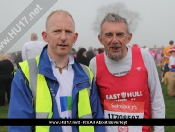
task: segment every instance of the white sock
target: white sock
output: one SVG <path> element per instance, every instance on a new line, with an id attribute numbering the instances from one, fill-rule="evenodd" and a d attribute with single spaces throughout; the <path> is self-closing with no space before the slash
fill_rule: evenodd
<path id="1" fill-rule="evenodd" d="M 162 77 L 162 81 L 160 82 L 164 82 L 164 77 Z"/>

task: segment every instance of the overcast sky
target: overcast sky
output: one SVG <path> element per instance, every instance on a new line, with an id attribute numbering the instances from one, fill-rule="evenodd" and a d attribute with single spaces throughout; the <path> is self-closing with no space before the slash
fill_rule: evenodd
<path id="1" fill-rule="evenodd" d="M 131 41 L 128 45 L 131 45 L 135 43 L 139 44 L 141 46 L 146 46 L 150 48 L 154 47 L 155 44 L 157 47 L 166 46 L 170 40 L 175 40 L 175 0 L 59 0 L 34 26 L 27 32 L 21 38 L 8 52 L 15 51 L 21 51 L 22 47 L 25 42 L 30 41 L 30 34 L 34 32 L 38 33 L 39 40 L 43 41 L 42 38 L 41 33 L 45 28 L 45 24 L 46 18 L 50 12 L 57 9 L 61 9 L 69 11 L 72 15 L 75 21 L 76 26 L 76 30 L 79 34 L 78 39 L 74 47 L 77 49 L 80 46 L 87 48 L 92 45 L 95 48 L 102 47 L 97 38 L 97 35 L 92 29 L 93 22 L 95 21 L 97 10 L 99 7 L 118 2 L 124 3 L 128 10 L 134 11 L 139 13 L 141 20 L 140 20 L 136 29 L 133 33 L 133 37 Z M 0 5 L 1 5 L 0 12 L 0 16 L 1 20 L 0 25 L 0 32 L 17 17 L 33 0 L 1 0 Z"/>

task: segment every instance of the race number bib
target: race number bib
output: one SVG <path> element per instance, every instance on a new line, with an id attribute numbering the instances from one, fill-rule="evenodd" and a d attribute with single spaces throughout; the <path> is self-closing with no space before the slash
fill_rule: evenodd
<path id="1" fill-rule="evenodd" d="M 144 116 L 144 102 L 134 102 L 130 101 L 124 102 L 120 102 L 113 100 L 104 100 L 104 115 L 106 119 L 142 119 Z M 142 126 L 106 126 L 106 132 L 142 132 Z"/>

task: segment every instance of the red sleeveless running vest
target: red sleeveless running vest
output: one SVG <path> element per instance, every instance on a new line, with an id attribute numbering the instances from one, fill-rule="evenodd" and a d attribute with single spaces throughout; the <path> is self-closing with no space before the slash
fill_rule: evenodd
<path id="1" fill-rule="evenodd" d="M 147 71 L 144 64 L 140 50 L 140 48 L 134 47 L 136 48 L 132 48 L 132 65 L 130 70 L 126 75 L 118 77 L 119 76 L 115 76 L 111 73 L 109 71 L 104 61 L 104 53 L 100 54 L 96 56 L 96 62 L 97 68 L 96 77 L 96 81 L 102 106 L 104 110 L 104 100 L 107 99 L 111 99 L 116 100 L 122 102 L 127 101 L 144 102 L 144 118 L 150 118 L 150 95 L 148 85 L 148 76 Z M 143 126 L 142 128 L 142 132 L 151 132 L 151 130 L 150 126 Z M 135 100 L 132 99 L 135 98 Z"/>

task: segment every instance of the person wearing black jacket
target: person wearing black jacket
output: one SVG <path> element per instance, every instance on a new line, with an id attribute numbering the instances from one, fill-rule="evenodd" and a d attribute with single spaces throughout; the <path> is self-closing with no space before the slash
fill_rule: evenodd
<path id="1" fill-rule="evenodd" d="M 86 49 L 85 48 L 81 48 L 81 50 L 80 48 L 77 54 L 77 58 L 76 58 L 78 62 L 87 66 L 89 66 L 89 64 L 90 60 L 86 57 Z"/>
<path id="2" fill-rule="evenodd" d="M 8 60 L 6 55 L 4 55 L 4 56 L 0 58 L 0 106 L 5 106 L 5 92 L 7 92 L 8 103 L 10 100 L 10 95 L 11 87 L 11 83 L 13 78 L 13 74 L 12 74 L 14 70 L 14 66 L 10 60 Z"/>
<path id="3" fill-rule="evenodd" d="M 86 56 L 90 61 L 94 56 L 95 58 L 95 54 L 91 46 L 88 51 L 86 52 Z"/>

